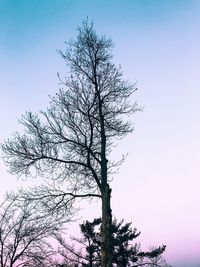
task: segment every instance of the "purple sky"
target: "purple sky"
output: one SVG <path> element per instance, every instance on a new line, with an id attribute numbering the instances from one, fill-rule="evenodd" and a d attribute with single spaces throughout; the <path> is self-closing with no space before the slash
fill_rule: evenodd
<path id="1" fill-rule="evenodd" d="M 143 112 L 136 114 L 133 120 L 135 127 L 135 132 L 119 143 L 111 157 L 119 159 L 122 153 L 129 152 L 128 158 L 115 177 L 112 184 L 113 189 L 112 206 L 114 215 L 119 219 L 130 221 L 142 232 L 140 240 L 143 246 L 167 244 L 166 256 L 170 263 L 176 267 L 200 267 L 200 193 L 200 103 L 200 0 L 112 0 L 108 1 L 102 0 L 70 0 L 36 0 L 28 1 L 0 0 L 0 6 L 0 77 L 0 142 L 10 136 L 12 132 L 19 129 L 17 118 L 27 110 L 37 111 L 46 107 L 49 101 L 48 94 L 54 95 L 59 88 L 56 73 L 66 74 L 65 64 L 56 51 L 65 47 L 64 41 L 76 34 L 75 28 L 87 17 L 94 20 L 95 27 L 99 33 L 103 33 L 112 38 L 115 45 L 113 53 L 115 62 L 122 65 L 125 77 L 131 81 L 137 81 L 138 92 L 133 95 L 140 105 L 145 107 Z M 0 161 L 1 194 L 24 183 L 7 174 L 5 165 Z M 100 215 L 95 204 L 84 204 L 85 209 L 81 213 L 85 220 Z M 29 180 L 30 185 L 35 181 Z"/>

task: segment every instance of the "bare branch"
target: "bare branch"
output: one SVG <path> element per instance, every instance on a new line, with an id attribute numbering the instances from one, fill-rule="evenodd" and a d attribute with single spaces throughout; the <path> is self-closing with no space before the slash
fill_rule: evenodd
<path id="1" fill-rule="evenodd" d="M 5 267 L 24 266 L 28 262 L 33 262 L 37 254 L 37 259 L 40 256 L 44 258 L 48 255 L 52 254 L 52 251 L 49 250 L 50 246 L 46 240 L 49 237 L 56 234 L 61 228 L 63 222 L 54 218 L 49 216 L 45 218 L 38 215 L 37 210 L 35 210 L 33 205 L 29 201 L 23 202 L 19 202 L 16 195 L 14 197 L 7 198 L 1 206 L 0 215 L 0 247 L 1 263 L 1 267 Z"/>

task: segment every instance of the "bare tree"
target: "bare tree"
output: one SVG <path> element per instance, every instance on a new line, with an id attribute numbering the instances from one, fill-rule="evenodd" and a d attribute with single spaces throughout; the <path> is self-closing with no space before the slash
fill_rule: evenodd
<path id="1" fill-rule="evenodd" d="M 78 37 L 66 43 L 67 47 L 65 52 L 59 51 L 69 68 L 70 74 L 64 80 L 58 75 L 62 87 L 56 96 L 51 99 L 50 105 L 46 112 L 42 112 L 38 115 L 28 112 L 22 117 L 21 122 L 24 126 L 26 131 L 24 135 L 16 133 L 12 140 L 8 140 L 2 146 L 5 162 L 10 168 L 10 173 L 29 176 L 33 173 L 48 179 L 48 185 L 42 186 L 26 194 L 29 198 L 40 200 L 52 211 L 72 215 L 76 210 L 74 205 L 77 198 L 100 198 L 102 203 L 102 228 L 101 267 L 111 267 L 112 258 L 110 228 L 112 220 L 112 215 L 110 203 L 111 194 L 110 179 L 115 167 L 122 162 L 114 163 L 108 158 L 113 146 L 113 142 L 129 133 L 133 130 L 130 122 L 124 120 L 126 116 L 135 112 L 139 109 L 136 103 L 131 104 L 128 99 L 136 89 L 134 85 L 124 80 L 121 69 L 116 67 L 112 62 L 111 50 L 113 46 L 111 39 L 97 35 L 92 25 L 86 21 L 78 29 Z"/>
<path id="2" fill-rule="evenodd" d="M 47 266 L 47 262 L 50 260 L 50 256 L 53 254 L 53 250 L 50 245 L 47 241 L 47 238 L 56 233 L 59 229 L 59 222 L 53 218 L 45 218 L 40 216 L 36 213 L 34 208 L 32 204 L 27 202 L 21 203 L 23 202 L 18 203 L 15 199 L 10 200 L 6 199 L 1 205 L 0 210 L 0 267 L 12 267 L 39 266 Z"/>

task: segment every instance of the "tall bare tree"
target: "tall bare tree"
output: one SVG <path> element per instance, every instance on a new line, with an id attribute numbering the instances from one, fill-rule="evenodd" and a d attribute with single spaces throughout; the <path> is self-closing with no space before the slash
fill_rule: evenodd
<path id="1" fill-rule="evenodd" d="M 102 203 L 102 230 L 101 267 L 111 267 L 112 258 L 110 228 L 112 220 L 112 215 L 110 201 L 111 197 L 110 176 L 117 164 L 108 159 L 113 146 L 113 142 L 129 133 L 133 130 L 130 122 L 124 120 L 126 115 L 130 115 L 138 110 L 137 103 L 129 103 L 129 98 L 136 89 L 134 85 L 123 79 L 122 70 L 113 64 L 111 51 L 113 46 L 111 39 L 97 35 L 92 23 L 85 21 L 78 29 L 78 37 L 66 43 L 67 47 L 65 52 L 59 51 L 70 71 L 69 77 L 63 79 L 58 75 L 62 87 L 56 96 L 51 99 L 50 105 L 46 112 L 42 112 L 38 115 L 28 112 L 22 117 L 21 122 L 24 126 L 26 131 L 24 135 L 16 133 L 12 140 L 8 140 L 2 146 L 5 163 L 10 166 L 10 173 L 29 176 L 35 169 L 34 174 L 42 176 L 48 179 L 48 184 L 32 191 L 28 196 L 42 201 L 51 210 L 72 215 L 75 210 L 74 201 L 78 198 L 100 198 Z"/>
<path id="2" fill-rule="evenodd" d="M 0 267 L 15 267 L 22 266 L 20 267 L 31 266 L 47 266 L 47 262 L 50 260 L 50 256 L 54 253 L 53 250 L 47 241 L 48 238 L 58 233 L 59 227 L 59 223 L 56 219 L 51 217 L 46 218 L 42 217 L 35 212 L 35 208 L 33 207 L 32 203 L 24 202 L 18 202 L 15 197 L 11 199 L 7 199 L 1 204 L 0 209 Z"/>

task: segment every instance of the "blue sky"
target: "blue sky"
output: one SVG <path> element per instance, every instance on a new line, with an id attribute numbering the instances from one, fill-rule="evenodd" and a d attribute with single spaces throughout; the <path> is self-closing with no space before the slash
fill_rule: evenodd
<path id="1" fill-rule="evenodd" d="M 13 131 L 20 129 L 16 119 L 27 110 L 37 111 L 46 107 L 49 101 L 48 94 L 54 95 L 59 88 L 56 73 L 66 74 L 65 64 L 56 51 L 58 49 L 64 49 L 66 40 L 76 35 L 76 28 L 87 16 L 94 21 L 95 27 L 99 33 L 103 33 L 112 38 L 115 45 L 113 53 L 116 64 L 121 64 L 126 78 L 132 81 L 137 81 L 138 90 L 133 99 L 138 101 L 140 105 L 145 107 L 144 111 L 134 116 L 135 132 L 122 141 L 113 153 L 112 158 L 119 158 L 122 153 L 129 152 L 128 158 L 113 181 L 113 213 L 118 217 L 130 221 L 142 232 L 141 241 L 144 246 L 166 244 L 167 248 L 166 258 L 175 266 L 200 266 L 200 233 L 199 229 L 200 221 L 199 167 L 200 155 L 200 125 L 199 121 L 200 113 L 199 98 L 200 80 L 199 76 L 200 64 L 200 18 L 200 2 L 196 0 L 112 0 L 108 1 L 102 0 L 30 0 L 0 0 L 0 58 L 1 62 L 0 79 L 0 122 L 1 126 L 0 141 L 10 136 Z M 8 175 L 2 162 L 0 162 L 0 172 L 2 193 L 11 188 L 23 183 Z M 99 215 L 95 208 L 97 204 L 91 205 L 82 214 L 91 218 Z"/>

